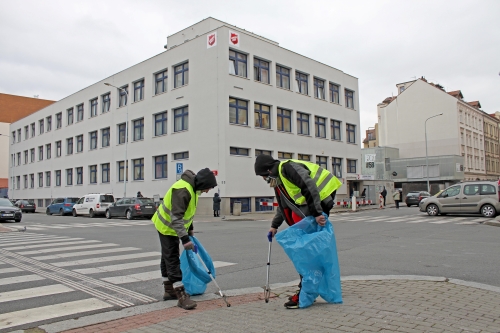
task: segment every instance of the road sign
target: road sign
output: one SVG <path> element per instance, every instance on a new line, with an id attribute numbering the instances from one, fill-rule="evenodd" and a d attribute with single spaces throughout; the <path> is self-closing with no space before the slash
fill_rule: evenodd
<path id="1" fill-rule="evenodd" d="M 181 178 L 182 172 L 183 174 L 183 163 L 176 163 L 176 180 L 180 180 Z"/>

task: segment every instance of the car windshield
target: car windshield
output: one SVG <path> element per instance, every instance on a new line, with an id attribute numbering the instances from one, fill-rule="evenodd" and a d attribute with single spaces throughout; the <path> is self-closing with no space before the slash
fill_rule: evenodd
<path id="1" fill-rule="evenodd" d="M 138 201 L 142 204 L 154 204 L 154 201 L 152 199 L 148 198 L 138 198 Z"/>
<path id="2" fill-rule="evenodd" d="M 72 198 L 67 198 L 67 202 L 70 203 L 75 203 L 80 199 L 75 197 L 74 197 Z"/>
<path id="3" fill-rule="evenodd" d="M 101 195 L 100 197 L 100 201 L 103 202 L 112 203 L 114 202 L 114 198 L 113 195 Z"/>
<path id="4" fill-rule="evenodd" d="M 6 199 L 0 198 L 0 206 L 9 207 L 13 207 L 13 205 L 10 200 Z"/>
<path id="5" fill-rule="evenodd" d="M 419 196 L 419 193 L 417 192 L 410 192 L 406 195 L 411 197 L 414 196 Z"/>

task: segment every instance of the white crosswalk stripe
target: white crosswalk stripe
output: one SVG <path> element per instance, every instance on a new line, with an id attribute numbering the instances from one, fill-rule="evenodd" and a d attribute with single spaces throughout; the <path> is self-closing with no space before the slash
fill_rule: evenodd
<path id="1" fill-rule="evenodd" d="M 36 281 L 43 280 L 46 278 L 33 274 L 30 275 L 17 276 L 13 277 L 5 278 L 0 279 L 0 286 L 3 285 L 7 285 L 19 283 Z"/>
<path id="2" fill-rule="evenodd" d="M 63 252 L 72 250 L 87 249 L 104 247 L 119 246 L 116 244 L 111 243 L 107 243 L 105 244 L 87 245 L 83 246 L 79 246 L 67 247 L 51 249 L 45 249 L 29 251 L 16 252 L 19 254 L 24 255 L 39 254 L 46 253 L 59 252 Z"/>
<path id="3" fill-rule="evenodd" d="M 135 259 L 154 256 L 161 256 L 160 252 L 144 252 L 146 253 L 141 253 L 122 255 L 105 257 L 85 259 L 61 262 L 55 262 L 50 264 L 58 267 L 77 266 L 110 261 Z"/>
<path id="4" fill-rule="evenodd" d="M 71 292 L 75 290 L 61 284 L 56 284 L 54 285 L 42 286 L 40 287 L 18 290 L 0 293 L 0 303 L 13 301 L 31 298 L 33 298 L 51 295 L 69 292 Z"/>
<path id="5" fill-rule="evenodd" d="M 132 226 L 138 226 L 149 225 L 154 226 L 150 220 L 141 220 L 131 221 L 127 220 L 121 221 L 114 221 L 104 220 L 97 222 L 79 223 L 57 224 L 31 224 L 27 226 L 27 230 L 33 230 L 37 231 L 41 230 L 77 228 L 104 227 L 104 228 Z"/>
<path id="6" fill-rule="evenodd" d="M 450 223 L 463 225 L 464 224 L 477 224 L 484 221 L 489 219 L 482 218 L 465 221 L 464 220 L 470 219 L 466 217 L 459 217 L 437 216 L 429 216 L 422 214 L 415 215 L 411 216 L 377 216 L 373 217 L 369 216 L 359 216 L 353 215 L 350 213 L 344 215 L 352 215 L 348 217 L 346 216 L 338 216 L 344 214 L 335 214 L 335 216 L 330 216 L 330 220 L 333 222 L 337 221 L 354 222 L 359 222 L 374 223 L 378 222 L 391 223 L 401 223 L 416 224 L 420 223 L 441 224 L 446 224 Z"/>
<path id="7" fill-rule="evenodd" d="M 120 252 L 127 252 L 131 251 L 140 250 L 139 248 L 131 247 L 125 247 L 123 248 L 117 248 L 102 250 L 85 251 L 79 252 L 72 252 L 59 254 L 55 255 L 39 256 L 32 257 L 33 259 L 42 261 L 45 260 L 59 259 L 66 258 L 71 258 L 81 256 L 95 255 L 100 254 Z"/>
<path id="8" fill-rule="evenodd" d="M 133 263 L 120 264 L 104 266 L 94 268 L 74 269 L 75 272 L 83 274 L 96 274 L 106 272 L 118 271 L 123 270 L 151 266 L 159 266 L 159 260 L 152 260 L 148 261 L 141 261 Z"/>
<path id="9" fill-rule="evenodd" d="M 9 247 L 3 249 L 11 251 L 18 250 L 40 248 L 54 246 L 70 245 L 79 244 L 97 243 L 100 241 L 92 240 L 89 240 L 85 241 L 79 241 L 63 242 L 59 243 L 41 244 L 37 244 L 40 242 L 36 241 L 37 245 L 29 245 L 21 246 Z"/>

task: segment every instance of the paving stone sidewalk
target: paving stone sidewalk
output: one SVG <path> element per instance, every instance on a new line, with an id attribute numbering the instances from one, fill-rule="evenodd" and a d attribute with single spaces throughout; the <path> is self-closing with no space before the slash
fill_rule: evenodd
<path id="1" fill-rule="evenodd" d="M 221 299 L 199 302 L 197 310 L 187 311 L 174 307 L 67 331 L 65 333 L 102 332 L 152 333 L 167 332 L 193 332 L 197 333 L 220 332 L 271 332 L 275 333 L 310 332 L 470 332 L 478 333 L 483 332 L 500 333 L 500 287 L 478 288 L 466 284 L 454 283 L 450 280 L 442 278 L 442 280 L 407 280 L 403 279 L 381 280 L 348 280 L 342 282 L 344 304 L 328 304 L 319 298 L 315 304 L 306 309 L 288 310 L 282 306 L 286 299 L 296 288 L 288 287 L 273 290 L 274 294 L 269 303 L 264 302 L 262 293 L 230 297 L 231 307 L 226 307 Z"/>

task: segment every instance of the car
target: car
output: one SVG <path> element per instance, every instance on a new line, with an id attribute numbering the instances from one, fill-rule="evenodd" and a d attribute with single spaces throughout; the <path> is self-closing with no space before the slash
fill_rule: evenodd
<path id="1" fill-rule="evenodd" d="M 19 200 L 13 205 L 21 209 L 22 212 L 27 212 L 35 213 L 36 209 L 36 205 L 34 202 L 26 200 Z"/>
<path id="2" fill-rule="evenodd" d="M 149 219 L 153 216 L 156 211 L 156 206 L 154 200 L 150 198 L 140 197 L 141 198 L 133 197 L 128 198 L 126 197 L 120 199 L 114 203 L 109 206 L 106 211 L 106 218 L 110 219 L 113 217 L 125 217 L 130 220 L 131 220 L 137 217 L 144 217 Z"/>
<path id="3" fill-rule="evenodd" d="M 11 201 L 7 199 L 1 198 L 0 199 L 0 220 L 13 220 L 16 222 L 21 222 L 22 217 L 22 213 L 21 209 L 13 205 Z"/>
<path id="4" fill-rule="evenodd" d="M 62 216 L 66 214 L 71 214 L 73 209 L 74 204 L 80 199 L 77 197 L 60 197 L 62 198 L 57 198 L 53 200 L 51 204 L 46 208 L 46 213 L 47 215 L 58 214 Z"/>
<path id="5" fill-rule="evenodd" d="M 98 215 L 105 215 L 108 206 L 115 202 L 114 197 L 112 194 L 99 193 L 97 194 L 88 194 L 78 200 L 74 205 L 72 210 L 72 214 L 75 218 L 79 215 L 87 215 L 92 218 Z"/>
<path id="6" fill-rule="evenodd" d="M 425 198 L 427 198 L 431 196 L 429 192 L 423 191 L 411 191 L 407 193 L 405 200 L 406 205 L 409 207 L 413 205 L 417 206 L 418 207 L 421 200 Z"/>
<path id="7" fill-rule="evenodd" d="M 444 215 L 449 213 L 460 214 L 481 214 L 485 217 L 489 218 L 493 218 L 500 213 L 500 184 L 496 181 L 474 181 L 456 184 L 446 189 L 435 197 L 433 196 L 421 201 L 419 205 L 420 211 L 425 212 L 431 216 L 435 216 L 439 214 Z"/>

